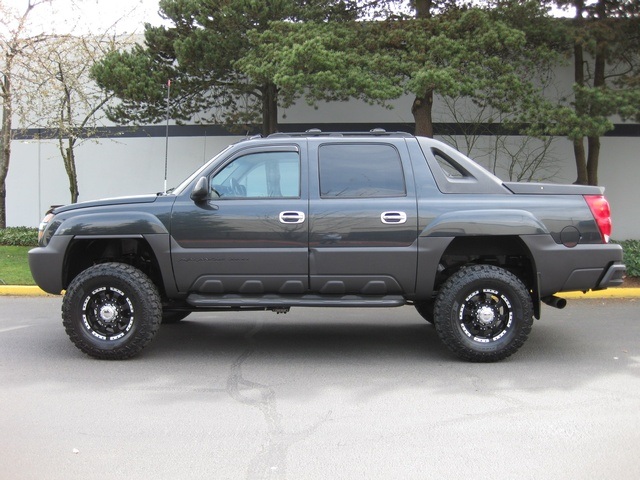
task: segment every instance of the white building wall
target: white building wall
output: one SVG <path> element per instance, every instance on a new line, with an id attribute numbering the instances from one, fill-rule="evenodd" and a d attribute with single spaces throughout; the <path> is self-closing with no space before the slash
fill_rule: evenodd
<path id="1" fill-rule="evenodd" d="M 612 210 L 613 232 L 612 237 L 617 240 L 634 239 L 640 239 L 640 137 L 622 138 L 606 137 L 601 139 L 601 150 L 599 168 L 599 183 L 606 188 L 605 194 L 611 205 Z M 569 158 L 574 158 L 571 146 L 567 140 Z"/>
<path id="2" fill-rule="evenodd" d="M 160 137 L 149 138 L 103 139 L 97 141 L 87 141 L 76 149 L 76 161 L 79 189 L 79 201 L 93 200 L 102 198 L 160 192 L 164 187 L 165 139 Z M 12 141 L 12 159 L 7 180 L 7 226 L 37 226 L 49 206 L 70 203 L 69 181 L 56 143 L 52 141 Z M 229 144 L 242 137 L 172 137 L 169 143 L 169 157 L 167 175 L 169 188 L 178 184 L 197 168 Z"/>

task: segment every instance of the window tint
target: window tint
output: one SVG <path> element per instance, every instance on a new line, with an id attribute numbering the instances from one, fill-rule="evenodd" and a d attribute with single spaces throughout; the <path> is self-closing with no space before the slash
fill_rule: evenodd
<path id="1" fill-rule="evenodd" d="M 443 172 L 448 178 L 453 179 L 460 179 L 464 178 L 468 176 L 467 172 L 454 161 L 450 158 L 441 152 L 437 150 L 433 149 L 432 152 L 435 158 Z"/>
<path id="2" fill-rule="evenodd" d="M 300 196 L 300 162 L 298 152 L 266 152 L 249 154 L 236 159 L 225 167 L 212 178 L 210 182 L 213 197 L 228 198 L 277 198 L 292 197 L 296 198 Z"/>
<path id="3" fill-rule="evenodd" d="M 406 192 L 403 172 L 400 158 L 396 149 L 389 145 L 335 145 L 322 145 L 319 150 L 320 188 L 322 197 L 379 197 L 404 196 Z"/>

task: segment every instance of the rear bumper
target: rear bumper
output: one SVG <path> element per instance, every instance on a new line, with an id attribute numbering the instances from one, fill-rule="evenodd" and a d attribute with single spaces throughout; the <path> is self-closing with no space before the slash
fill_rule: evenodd
<path id="1" fill-rule="evenodd" d="M 609 287 L 614 287 L 619 286 L 623 284 L 623 279 L 626 272 L 626 268 L 624 264 L 617 263 L 610 265 L 598 285 L 594 290 L 600 290 L 605 289 Z"/>
<path id="2" fill-rule="evenodd" d="M 539 284 L 539 295 L 543 297 L 560 292 L 598 290 L 621 285 L 626 268 L 622 261 L 622 246 L 615 244 L 580 244 L 572 248 L 555 243 L 549 235 L 533 235 L 521 237 L 530 250 L 535 263 Z"/>

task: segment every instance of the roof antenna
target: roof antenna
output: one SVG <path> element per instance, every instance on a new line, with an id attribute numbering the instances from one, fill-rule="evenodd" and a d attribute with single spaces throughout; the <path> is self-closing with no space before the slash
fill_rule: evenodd
<path id="1" fill-rule="evenodd" d="M 169 134 L 170 106 L 170 96 L 171 80 L 169 79 L 167 83 L 167 94 L 166 117 L 165 154 L 164 175 L 164 194 L 168 193 L 167 192 L 167 183 L 168 161 L 168 156 Z"/>

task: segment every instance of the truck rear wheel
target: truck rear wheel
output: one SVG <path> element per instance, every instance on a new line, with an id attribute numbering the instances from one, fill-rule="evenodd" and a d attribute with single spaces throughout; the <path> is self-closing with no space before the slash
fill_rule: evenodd
<path id="1" fill-rule="evenodd" d="M 532 327 L 533 319 L 533 305 L 528 290 L 519 278 L 504 269 L 488 265 L 475 265 L 460 269 L 445 282 L 437 296 L 434 308 L 434 322 L 437 333 L 445 345 L 460 358 L 476 362 L 490 362 L 504 359 L 516 352 L 524 343 Z"/>
<path id="2" fill-rule="evenodd" d="M 141 271 L 127 264 L 115 263 L 106 263 L 93 266 L 80 273 L 71 283 L 63 299 L 62 308 L 63 325 L 72 342 L 82 351 L 91 356 L 102 359 L 126 359 L 134 356 L 144 349 L 154 337 L 161 323 L 162 309 L 159 293 L 152 281 Z"/>

